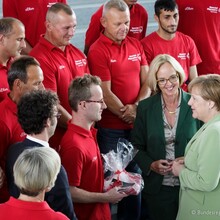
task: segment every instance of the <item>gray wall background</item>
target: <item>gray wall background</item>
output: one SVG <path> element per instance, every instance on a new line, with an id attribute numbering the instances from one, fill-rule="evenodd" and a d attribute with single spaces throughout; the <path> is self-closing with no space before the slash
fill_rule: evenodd
<path id="1" fill-rule="evenodd" d="M 77 17 L 77 27 L 75 35 L 72 40 L 72 43 L 77 47 L 82 50 L 83 50 L 84 46 L 85 33 L 89 23 L 91 15 L 99 8 L 101 4 L 102 4 L 107 0 L 67 0 L 75 12 Z M 157 28 L 157 24 L 155 22 L 153 17 L 154 13 L 153 5 L 154 5 L 155 0 L 139 0 L 138 2 L 143 5 L 146 9 L 148 13 L 149 17 L 148 21 L 147 34 L 151 33 L 153 31 Z M 2 0 L 0 0 L 0 14 L 2 18 Z"/>

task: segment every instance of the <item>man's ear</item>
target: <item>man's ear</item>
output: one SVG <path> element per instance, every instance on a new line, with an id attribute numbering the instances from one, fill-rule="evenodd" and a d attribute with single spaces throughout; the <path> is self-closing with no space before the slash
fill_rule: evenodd
<path id="1" fill-rule="evenodd" d="M 51 22 L 47 21 L 45 21 L 45 26 L 47 31 L 51 31 L 52 30 L 52 26 L 53 26 Z"/>
<path id="2" fill-rule="evenodd" d="M 19 89 L 19 92 L 22 88 L 24 83 L 19 79 L 15 79 L 13 85 L 13 91 L 15 89 L 17 92 Z"/>
<path id="3" fill-rule="evenodd" d="M 159 23 L 159 18 L 155 13 L 154 16 L 155 21 Z"/>
<path id="4" fill-rule="evenodd" d="M 4 37 L 6 37 L 2 34 L 0 34 L 0 45 L 3 45 L 4 41 Z"/>
<path id="5" fill-rule="evenodd" d="M 46 126 L 44 127 L 50 127 L 51 125 L 51 119 L 49 117 L 46 122 Z"/>
<path id="6" fill-rule="evenodd" d="M 105 28 L 106 26 L 106 18 L 105 17 L 101 17 L 100 20 L 101 25 Z"/>

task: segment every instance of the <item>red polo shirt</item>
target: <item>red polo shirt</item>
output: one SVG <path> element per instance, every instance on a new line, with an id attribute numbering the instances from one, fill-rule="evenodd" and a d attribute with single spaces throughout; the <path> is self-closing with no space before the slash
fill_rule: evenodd
<path id="1" fill-rule="evenodd" d="M 104 35 L 102 34 L 100 37 L 91 47 L 88 54 L 88 60 L 91 74 L 96 75 L 100 77 L 102 81 L 111 81 L 111 89 L 114 94 L 121 100 L 124 105 L 129 104 L 134 104 L 136 100 L 140 90 L 141 85 L 140 82 L 140 73 L 142 65 L 147 65 L 147 63 L 143 48 L 141 44 L 137 39 L 130 37 L 126 37 L 126 39 L 119 45 L 115 43 Z M 119 129 L 130 129 L 132 126 L 124 122 L 111 112 L 107 109 L 102 112 L 102 119 L 97 123 L 102 127 L 106 128 Z"/>
<path id="2" fill-rule="evenodd" d="M 144 7 L 137 3 L 131 7 L 130 10 L 130 28 L 128 33 L 128 37 L 129 36 L 136 38 L 140 40 L 145 37 L 147 28 L 148 16 L 147 12 Z M 104 29 L 100 22 L 100 18 L 102 17 L 103 5 L 92 15 L 89 26 L 86 33 L 85 46 L 89 47 L 97 40 L 100 35 L 100 32 Z"/>
<path id="3" fill-rule="evenodd" d="M 65 168 L 67 172 L 68 177 L 70 186 L 75 186 L 90 192 L 103 192 L 104 178 L 102 162 L 96 138 L 96 129 L 92 127 L 90 131 L 76 125 L 69 123 L 68 128 L 61 142 L 61 148 L 60 152 L 61 158 L 62 163 Z M 76 215 L 79 219 L 96 220 L 110 220 L 111 218 L 110 211 L 108 203 L 74 203 L 74 208 Z"/>

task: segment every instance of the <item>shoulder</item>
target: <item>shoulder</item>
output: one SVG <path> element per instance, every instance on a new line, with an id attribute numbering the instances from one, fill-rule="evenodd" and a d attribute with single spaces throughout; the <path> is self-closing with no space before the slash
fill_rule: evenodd
<path id="1" fill-rule="evenodd" d="M 193 42 L 194 44 L 194 41 L 190 36 L 178 31 L 177 30 L 176 35 L 178 38 L 188 42 Z"/>
<path id="2" fill-rule="evenodd" d="M 140 110 L 144 111 L 148 109 L 153 107 L 153 106 L 158 104 L 161 103 L 161 96 L 159 92 L 158 94 L 156 94 L 139 102 L 138 107 Z"/>
<path id="3" fill-rule="evenodd" d="M 137 3 L 133 6 L 135 6 L 135 11 L 137 11 L 143 14 L 147 15 L 147 11 L 146 10 L 141 4 Z"/>

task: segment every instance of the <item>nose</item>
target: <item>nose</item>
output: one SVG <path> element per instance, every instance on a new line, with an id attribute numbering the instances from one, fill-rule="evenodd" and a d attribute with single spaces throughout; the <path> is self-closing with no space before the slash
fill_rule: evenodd
<path id="1" fill-rule="evenodd" d="M 39 88 L 38 86 L 39 90 L 45 90 L 45 88 L 43 83 L 39 84 Z"/>
<path id="2" fill-rule="evenodd" d="M 107 107 L 106 103 L 103 101 L 102 105 L 102 109 L 106 109 Z"/>
<path id="3" fill-rule="evenodd" d="M 188 102 L 188 105 L 191 106 L 192 104 L 192 97 L 191 97 Z"/>
<path id="4" fill-rule="evenodd" d="M 21 47 L 24 48 L 26 48 L 26 44 L 25 39 L 22 39 L 21 43 Z"/>
<path id="5" fill-rule="evenodd" d="M 74 36 L 76 30 L 76 26 L 69 28 L 68 33 L 68 35 L 73 36 Z"/>

